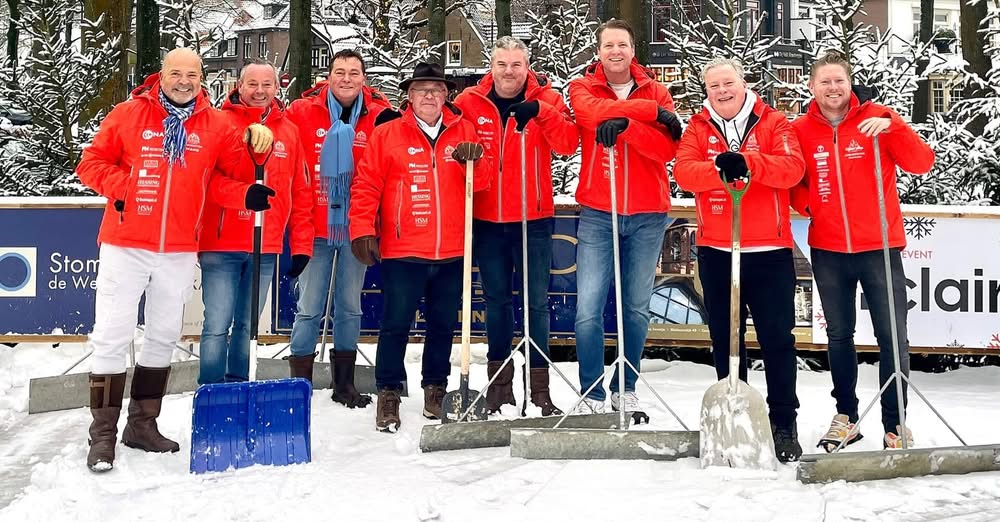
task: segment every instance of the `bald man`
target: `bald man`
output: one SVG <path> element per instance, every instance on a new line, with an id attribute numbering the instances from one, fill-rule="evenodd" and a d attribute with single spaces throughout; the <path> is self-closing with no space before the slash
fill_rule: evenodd
<path id="1" fill-rule="evenodd" d="M 100 247 L 94 325 L 89 341 L 93 354 L 89 380 L 92 417 L 87 464 L 92 472 L 106 472 L 113 468 L 118 419 L 122 405 L 126 376 L 126 350 L 133 338 L 140 298 L 145 294 L 145 337 L 132 379 L 127 423 L 121 437 L 126 446 L 150 452 L 178 452 L 178 444 L 160 434 L 156 423 L 168 379 L 173 349 L 181 334 L 183 306 L 192 292 L 202 212 L 208 192 L 225 207 L 258 211 L 269 208 L 268 198 L 275 192 L 265 186 L 236 181 L 244 135 L 259 152 L 270 148 L 271 133 L 257 123 L 245 130 L 233 128 L 201 91 L 201 58 L 190 49 L 176 49 L 166 54 L 160 72 L 152 75 L 132 93 L 131 99 L 117 105 L 105 118 L 91 145 L 85 149 L 76 173 L 83 183 L 108 199 L 98 238 Z"/>

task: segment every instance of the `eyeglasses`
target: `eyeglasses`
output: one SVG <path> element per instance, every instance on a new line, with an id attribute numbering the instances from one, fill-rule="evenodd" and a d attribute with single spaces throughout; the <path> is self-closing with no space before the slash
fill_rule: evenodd
<path id="1" fill-rule="evenodd" d="M 441 88 L 434 87 L 436 88 L 412 88 L 408 91 L 417 97 L 428 97 L 426 96 L 438 97 L 443 96 L 448 90 Z"/>

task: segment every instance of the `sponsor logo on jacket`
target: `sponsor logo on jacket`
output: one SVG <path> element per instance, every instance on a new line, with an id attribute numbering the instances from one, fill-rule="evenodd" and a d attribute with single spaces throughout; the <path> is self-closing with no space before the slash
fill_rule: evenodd
<path id="1" fill-rule="evenodd" d="M 846 157 L 850 159 L 859 159 L 865 156 L 865 150 L 863 146 L 859 144 L 856 140 L 852 139 L 848 145 L 845 149 L 846 153 Z"/>
<path id="2" fill-rule="evenodd" d="M 813 155 L 816 166 L 817 176 L 817 192 L 820 197 L 821 202 L 825 203 L 829 201 L 832 191 L 832 186 L 830 178 L 830 154 L 823 145 L 818 145 Z"/>
<path id="3" fill-rule="evenodd" d="M 409 147 L 407 151 L 410 156 L 425 152 L 423 147 Z"/>
<path id="4" fill-rule="evenodd" d="M 149 129 L 144 129 L 141 135 L 143 140 L 149 140 L 155 138 L 163 138 L 163 131 L 156 131 Z"/>
<path id="5" fill-rule="evenodd" d="M 487 124 L 492 125 L 495 123 L 492 119 L 485 116 L 480 116 L 477 120 L 478 125 L 483 125 Z"/>

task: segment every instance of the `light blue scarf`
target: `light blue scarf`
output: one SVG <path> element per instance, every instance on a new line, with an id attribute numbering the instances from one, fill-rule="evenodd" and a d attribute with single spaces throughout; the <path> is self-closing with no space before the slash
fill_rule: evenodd
<path id="1" fill-rule="evenodd" d="M 340 120 L 343 108 L 328 89 L 327 102 L 331 122 L 331 126 L 327 133 L 320 152 L 320 171 L 321 181 L 329 199 L 328 218 L 328 245 L 343 246 L 349 244 L 348 215 L 350 200 L 350 187 L 354 172 L 353 147 L 356 127 L 363 103 L 360 94 L 350 109 L 349 125 Z"/>
<path id="2" fill-rule="evenodd" d="M 169 115 L 163 121 L 163 154 L 168 160 L 168 164 L 178 162 L 185 167 L 184 153 L 186 146 L 187 134 L 183 123 L 193 114 L 196 102 L 191 103 L 185 107 L 177 107 L 169 100 L 161 90 L 159 96 L 161 104 Z"/>

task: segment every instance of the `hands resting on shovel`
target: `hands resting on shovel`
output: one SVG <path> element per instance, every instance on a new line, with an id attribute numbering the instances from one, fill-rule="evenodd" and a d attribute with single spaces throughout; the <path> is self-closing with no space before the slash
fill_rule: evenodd
<path id="1" fill-rule="evenodd" d="M 748 182 L 750 178 L 750 173 L 744 156 L 737 152 L 724 152 L 715 157 L 715 163 L 716 167 L 723 182 L 727 184 L 732 184 L 738 181 Z"/>

